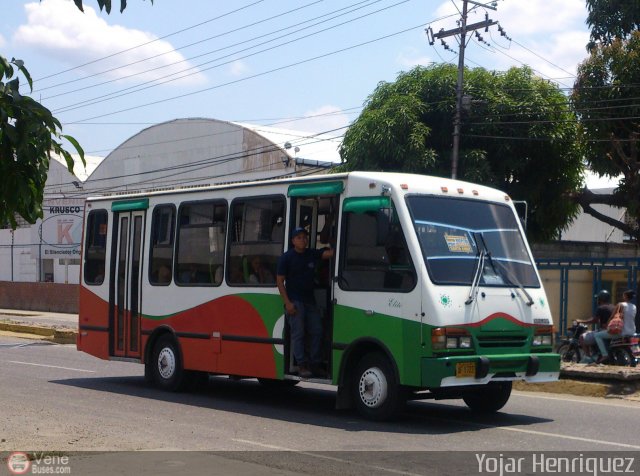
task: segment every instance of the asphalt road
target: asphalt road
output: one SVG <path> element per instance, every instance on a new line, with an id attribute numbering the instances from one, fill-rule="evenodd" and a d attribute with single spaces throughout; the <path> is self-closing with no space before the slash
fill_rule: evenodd
<path id="1" fill-rule="evenodd" d="M 75 464 L 88 466 L 75 474 L 105 474 L 99 461 L 110 451 L 151 450 L 147 453 L 120 453 L 111 462 L 110 473 L 115 460 L 130 470 L 143 460 L 164 461 L 164 465 L 144 465 L 135 474 L 173 474 L 188 471 L 195 475 L 206 468 L 207 474 L 457 474 L 468 474 L 473 467 L 478 475 L 477 454 L 518 451 L 541 452 L 567 451 L 576 456 L 593 451 L 623 452 L 627 455 L 639 454 L 640 444 L 634 429 L 640 421 L 640 402 L 524 392 L 515 392 L 501 413 L 489 416 L 473 415 L 461 401 L 411 402 L 399 421 L 383 423 L 364 421 L 355 412 L 334 410 L 336 388 L 304 383 L 295 388 L 271 392 L 253 380 L 237 381 L 212 376 L 207 387 L 193 394 L 168 394 L 145 385 L 142 365 L 103 361 L 76 351 L 74 345 L 57 345 L 0 335 L 0 452 L 45 450 L 73 455 Z M 425 463 L 436 458 L 440 464 L 425 469 Z M 448 458 L 454 458 L 449 464 L 442 463 Z M 456 454 L 452 450 L 470 452 Z"/>

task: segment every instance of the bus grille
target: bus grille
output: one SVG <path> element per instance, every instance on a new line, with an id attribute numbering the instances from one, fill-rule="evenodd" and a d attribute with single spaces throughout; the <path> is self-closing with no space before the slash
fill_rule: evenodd
<path id="1" fill-rule="evenodd" d="M 480 348 L 490 348 L 513 347 L 524 347 L 527 342 L 527 336 L 478 336 L 477 338 L 478 344 Z"/>

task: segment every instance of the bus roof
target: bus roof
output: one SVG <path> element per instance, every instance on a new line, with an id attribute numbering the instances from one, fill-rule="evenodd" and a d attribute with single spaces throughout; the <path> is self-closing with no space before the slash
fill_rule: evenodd
<path id="1" fill-rule="evenodd" d="M 347 180 L 351 182 L 383 184 L 388 186 L 399 194 L 422 194 L 452 196 L 462 196 L 469 198 L 503 202 L 511 200 L 505 193 L 493 188 L 467 182 L 434 176 L 392 172 L 353 171 L 344 173 L 330 174 L 321 174 L 304 177 L 270 178 L 254 181 L 224 183 L 213 185 L 164 189 L 150 191 L 114 194 L 88 197 L 86 201 L 110 201 L 140 197 L 146 197 L 211 191 L 264 186 L 276 184 L 293 184 L 310 183 L 322 181 L 329 181 Z"/>

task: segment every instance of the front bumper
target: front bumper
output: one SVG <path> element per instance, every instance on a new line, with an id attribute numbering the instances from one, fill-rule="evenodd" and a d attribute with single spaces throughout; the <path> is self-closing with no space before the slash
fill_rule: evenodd
<path id="1" fill-rule="evenodd" d="M 558 380 L 560 371 L 560 354 L 550 353 L 538 354 L 528 353 L 526 354 L 488 355 L 478 356 L 459 356 L 432 358 L 423 358 L 421 371 L 422 385 L 429 388 L 486 384 L 492 381 L 506 381 L 523 380 L 529 382 L 548 382 Z M 459 364 L 474 363 L 473 375 L 455 375 Z"/>

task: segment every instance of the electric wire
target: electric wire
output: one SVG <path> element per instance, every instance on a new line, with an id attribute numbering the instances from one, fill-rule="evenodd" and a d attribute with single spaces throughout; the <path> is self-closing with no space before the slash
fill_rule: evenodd
<path id="1" fill-rule="evenodd" d="M 257 0 L 257 1 L 234 10 L 191 26 L 143 43 L 96 59 L 73 67 L 68 69 L 39 78 L 33 80 L 34 83 L 72 71 L 76 70 L 81 68 L 130 51 L 170 37 L 212 22 L 256 5 L 265 1 L 266 0 Z"/>
<path id="2" fill-rule="evenodd" d="M 253 49 L 263 44 L 283 38 L 289 37 L 292 33 L 287 33 L 259 45 L 254 45 L 214 59 L 193 67 L 192 67 L 157 78 L 107 94 L 56 109 L 53 112 L 57 114 L 62 114 L 74 110 L 87 107 L 113 99 L 119 98 L 128 95 L 180 80 L 190 76 L 204 72 L 276 49 L 348 24 L 408 2 L 412 0 L 402 0 L 394 4 L 343 22 L 281 43 L 240 57 L 234 56 L 239 53 Z M 233 59 L 202 69 L 201 66 L 230 57 Z M 328 20 L 324 20 L 313 25 L 315 26 L 343 15 L 342 14 Z M 306 30 L 308 26 L 292 32 L 294 33 Z M 186 72 L 197 68 L 197 72 L 189 73 Z M 175 76 L 182 73 L 188 73 L 181 76 Z"/>

